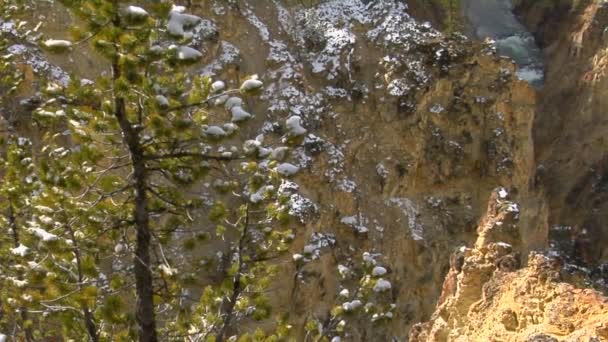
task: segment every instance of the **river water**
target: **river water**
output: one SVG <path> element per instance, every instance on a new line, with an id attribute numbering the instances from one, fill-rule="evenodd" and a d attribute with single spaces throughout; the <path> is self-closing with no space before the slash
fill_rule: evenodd
<path id="1" fill-rule="evenodd" d="M 539 87 L 543 85 L 544 75 L 542 54 L 532 35 L 519 21 L 513 13 L 513 6 L 511 0 L 462 0 L 463 12 L 468 21 L 475 36 L 480 39 L 490 38 L 494 40 L 499 53 L 512 59 L 519 67 L 516 75 L 521 79 L 528 81 L 534 86 Z"/>

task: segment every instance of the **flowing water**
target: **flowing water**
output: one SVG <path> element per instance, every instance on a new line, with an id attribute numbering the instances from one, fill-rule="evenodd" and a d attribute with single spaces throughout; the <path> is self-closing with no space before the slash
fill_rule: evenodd
<path id="1" fill-rule="evenodd" d="M 490 38 L 495 41 L 499 53 L 512 59 L 519 67 L 517 74 L 519 78 L 527 81 L 537 87 L 542 86 L 544 77 L 542 54 L 532 35 L 519 21 L 513 13 L 513 6 L 511 0 L 462 0 L 464 14 L 471 26 L 474 35 L 480 39 Z"/>

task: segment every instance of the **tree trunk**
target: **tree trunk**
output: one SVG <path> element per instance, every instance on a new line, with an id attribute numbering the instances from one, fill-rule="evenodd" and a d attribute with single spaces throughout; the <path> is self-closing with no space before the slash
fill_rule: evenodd
<path id="1" fill-rule="evenodd" d="M 247 237 L 249 226 L 249 208 L 247 205 L 245 220 L 242 233 L 239 240 L 237 252 L 237 262 L 238 264 L 236 273 L 233 280 L 233 284 L 232 293 L 226 304 L 222 310 L 224 317 L 221 329 L 216 336 L 216 342 L 224 342 L 228 332 L 231 327 L 236 303 L 243 290 L 241 281 L 241 277 L 244 272 L 244 267 L 243 256 L 245 245 L 245 241 Z"/>
<path id="2" fill-rule="evenodd" d="M 94 320 L 94 318 L 92 314 L 87 306 L 84 306 L 83 309 L 85 324 L 87 331 L 92 342 L 98 342 L 99 338 Z"/>
<path id="3" fill-rule="evenodd" d="M 136 244 L 134 262 L 134 269 L 136 285 L 136 317 L 138 325 L 140 342 L 154 342 L 158 341 L 156 329 L 156 323 L 153 296 L 153 277 L 150 265 L 150 251 L 151 237 L 149 221 L 147 190 L 147 175 L 143 151 L 139 140 L 138 133 L 134 126 L 128 119 L 126 115 L 126 107 L 124 98 L 114 95 L 114 114 L 119 124 L 123 136 L 123 140 L 129 151 L 133 170 L 135 198 L 135 206 L 133 212 L 134 221 L 136 232 Z M 114 81 L 120 78 L 121 72 L 118 60 L 114 60 L 112 67 Z"/>
<path id="4" fill-rule="evenodd" d="M 84 276 L 82 268 L 82 264 L 81 251 L 73 230 L 71 226 L 67 225 L 67 229 L 73 242 L 73 246 L 74 250 L 73 253 L 76 261 L 78 276 L 78 287 L 81 292 L 83 290 Z M 83 315 L 86 329 L 89 335 L 91 342 L 99 342 L 99 337 L 94 318 L 87 304 L 81 304 L 81 308 Z"/>
<path id="5" fill-rule="evenodd" d="M 20 239 L 16 219 L 14 213 L 12 204 L 9 204 L 7 216 L 9 225 L 11 228 L 13 240 L 13 245 L 16 249 L 20 243 Z M 34 342 L 33 334 L 30 327 L 23 327 L 26 342 Z M 22 322 L 24 325 L 27 324 L 28 319 L 28 314 L 25 307 L 18 308 L 19 309 Z M 20 275 L 17 279 L 24 280 Z"/>

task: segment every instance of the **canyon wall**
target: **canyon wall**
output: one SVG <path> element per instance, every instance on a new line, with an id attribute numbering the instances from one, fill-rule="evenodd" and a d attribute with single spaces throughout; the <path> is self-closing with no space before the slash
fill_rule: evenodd
<path id="1" fill-rule="evenodd" d="M 551 237 L 555 248 L 565 252 L 569 259 L 588 268 L 598 282 L 604 282 L 606 275 L 605 264 L 608 259 L 608 251 L 605 246 L 608 238 L 608 231 L 605 226 L 607 209 L 606 194 L 607 161 L 605 137 L 608 90 L 606 71 L 608 64 L 608 4 L 604 1 L 520 1 L 515 8 L 524 23 L 535 35 L 543 50 L 546 67 L 546 85 L 540 91 L 534 126 L 534 136 L 537 164 L 536 178 L 546 195 L 549 207 L 549 223 L 551 227 Z"/>
<path id="2" fill-rule="evenodd" d="M 535 36 L 543 52 L 546 73 L 545 84 L 538 92 L 533 129 L 536 169 L 533 180 L 537 194 L 545 199 L 547 220 L 549 226 L 548 247 L 541 255 L 535 252 L 529 254 L 527 263 L 518 264 L 522 253 L 517 236 L 504 230 L 504 226 L 519 226 L 518 220 L 509 211 L 509 198 L 496 191 L 491 197 L 487 212 L 479 224 L 477 242 L 470 248 L 464 248 L 452 256 L 450 270 L 444 282 L 442 295 L 429 321 L 418 324 L 411 330 L 409 341 L 608 341 L 608 310 L 606 298 L 601 292 L 585 288 L 592 286 L 605 293 L 606 278 L 605 175 L 605 115 L 607 88 L 605 73 L 608 28 L 607 4 L 601 1 L 515 1 L 515 10 L 524 24 Z"/>

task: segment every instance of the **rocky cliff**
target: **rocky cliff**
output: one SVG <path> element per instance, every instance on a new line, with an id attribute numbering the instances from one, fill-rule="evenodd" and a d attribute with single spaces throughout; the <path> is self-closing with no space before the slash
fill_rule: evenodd
<path id="1" fill-rule="evenodd" d="M 358 0 L 294 1 L 192 1 L 187 10 L 205 19 L 193 29 L 195 47 L 204 53 L 205 60 L 190 70 L 236 86 L 244 76 L 257 73 L 267 86 L 261 103 L 247 103 L 256 119 L 246 128 L 253 136 L 264 133 L 267 144 L 281 139 L 288 128 L 287 118 L 299 118 L 308 135 L 292 153 L 289 161 L 303 170 L 294 178 L 293 214 L 299 222 L 292 252 L 303 257 L 301 264 L 285 260 L 274 298 L 280 310 L 289 312 L 298 341 L 305 339 L 307 322 L 315 322 L 328 338 L 339 330 L 347 340 L 360 341 L 501 341 L 554 341 L 549 336 L 606 338 L 607 307 L 599 293 L 576 289 L 561 282 L 560 262 L 531 251 L 546 251 L 551 246 L 571 267 L 597 267 L 605 259 L 606 219 L 604 128 L 606 48 L 606 7 L 597 3 L 542 6 L 536 1 L 519 1 L 517 8 L 531 32 L 536 34 L 547 60 L 546 86 L 539 92 L 517 78 L 515 64 L 498 56 L 494 45 L 475 42 L 459 34 L 447 37 L 438 30 L 442 16 L 440 7 L 426 1 Z M 61 82 L 68 70 L 89 78 L 104 70 L 86 50 L 73 52 L 68 58 L 46 57 L 23 42 L 16 42 L 9 49 L 35 74 L 46 74 Z M 64 32 L 57 26 L 69 19 L 57 4 L 46 15 L 46 31 L 59 39 Z M 356 297 L 369 268 L 375 294 L 364 304 Z M 28 96 L 10 113 L 27 113 Z M 336 306 L 344 312 L 334 321 Z M 366 310 L 378 304 L 384 309 Z M 429 320 L 409 331 L 415 323 Z M 5 22 L 1 29 L 12 30 Z"/>
<path id="2" fill-rule="evenodd" d="M 540 92 L 534 131 L 537 165 L 536 178 L 541 185 L 548 201 L 551 232 L 556 248 L 567 252 L 573 260 L 589 268 L 599 282 L 605 281 L 606 244 L 607 234 L 603 223 L 606 219 L 606 176 L 605 113 L 608 85 L 606 81 L 606 67 L 608 62 L 607 35 L 608 6 L 605 1 L 560 1 L 550 2 L 518 1 L 516 11 L 520 13 L 523 21 L 536 36 L 543 49 L 546 62 L 546 85 Z"/>
<path id="3" fill-rule="evenodd" d="M 499 189 L 491 195 L 488 209 L 478 228 L 479 236 L 473 248 L 464 248 L 453 255 L 450 270 L 444 282 L 443 291 L 436 310 L 429 322 L 415 325 L 410 332 L 410 341 L 536 341 L 605 341 L 608 337 L 608 301 L 597 291 L 577 288 L 563 281 L 563 260 L 534 253 L 529 255 L 527 265 L 520 268 L 519 261 L 520 257 L 517 246 L 520 240 L 517 235 L 518 219 L 511 209 L 513 205 L 504 189 Z"/>
<path id="4" fill-rule="evenodd" d="M 417 324 L 411 331 L 409 341 L 608 341 L 606 298 L 599 292 L 584 288 L 591 285 L 605 292 L 606 277 L 605 268 L 606 257 L 605 240 L 603 183 L 604 175 L 603 115 L 606 86 L 605 80 L 606 28 L 606 3 L 594 1 L 515 1 L 515 10 L 541 46 L 545 62 L 545 84 L 538 92 L 533 131 L 536 165 L 534 189 L 547 203 L 545 211 L 549 230 L 547 251 L 543 254 L 531 253 L 520 268 L 519 262 L 525 254 L 518 245 L 524 241 L 515 232 L 525 229 L 509 211 L 510 199 L 498 189 L 491 197 L 487 212 L 478 227 L 478 238 L 474 246 L 463 249 L 452 256 L 450 270 L 444 282 L 443 291 L 435 311 L 428 322 Z"/>

